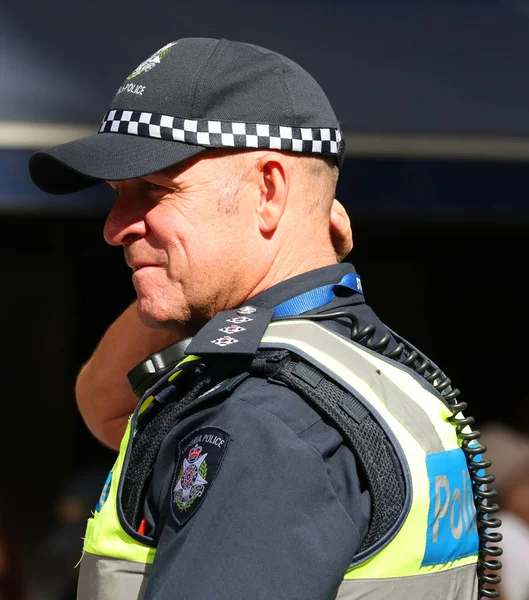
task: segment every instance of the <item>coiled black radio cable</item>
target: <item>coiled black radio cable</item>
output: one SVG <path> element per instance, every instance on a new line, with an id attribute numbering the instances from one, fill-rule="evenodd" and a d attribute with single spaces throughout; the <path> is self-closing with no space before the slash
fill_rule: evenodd
<path id="1" fill-rule="evenodd" d="M 390 350 L 391 336 L 388 332 L 375 341 L 376 327 L 373 323 L 360 328 L 358 317 L 352 312 L 342 310 L 324 314 L 283 317 L 274 320 L 279 321 L 303 319 L 317 321 L 324 320 L 333 320 L 345 318 L 351 321 L 351 339 L 356 342 L 386 357 L 394 360 L 413 370 L 429 382 L 443 397 L 452 411 L 452 415 L 448 420 L 454 426 L 461 443 L 461 448 L 465 455 L 472 485 L 476 510 L 476 523 L 479 541 L 478 578 L 480 598 L 496 598 L 500 595 L 495 586 L 500 583 L 501 578 L 498 572 L 501 568 L 501 562 L 497 559 L 502 553 L 502 548 L 496 545 L 503 539 L 501 533 L 490 530 L 497 529 L 501 524 L 501 519 L 489 516 L 498 512 L 499 508 L 497 504 L 491 502 L 498 492 L 489 487 L 495 480 L 494 475 L 484 473 L 492 464 L 490 460 L 482 459 L 487 447 L 479 442 L 480 432 L 470 429 L 475 421 L 473 417 L 465 417 L 463 412 L 469 406 L 464 401 L 458 401 L 461 391 L 451 386 L 451 380 L 432 361 L 402 338 L 391 331 L 398 344 Z"/>

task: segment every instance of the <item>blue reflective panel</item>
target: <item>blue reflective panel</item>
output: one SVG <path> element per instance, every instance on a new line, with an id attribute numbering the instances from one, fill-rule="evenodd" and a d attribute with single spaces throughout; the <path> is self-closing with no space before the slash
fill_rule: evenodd
<path id="1" fill-rule="evenodd" d="M 96 506 L 96 512 L 100 512 L 105 502 L 109 495 L 113 472 L 110 471 L 105 482 L 101 495 L 98 502 Z"/>
<path id="2" fill-rule="evenodd" d="M 429 494 L 430 498 L 426 548 L 422 565 L 443 564 L 470 555 L 477 554 L 479 541 L 476 526 L 476 513 L 471 482 L 464 453 L 461 449 L 456 449 L 427 456 L 426 461 L 429 483 Z"/>

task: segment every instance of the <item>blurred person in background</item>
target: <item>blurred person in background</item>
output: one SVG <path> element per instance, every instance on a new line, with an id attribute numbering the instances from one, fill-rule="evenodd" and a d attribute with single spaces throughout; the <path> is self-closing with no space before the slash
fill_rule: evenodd
<path id="1" fill-rule="evenodd" d="M 529 570 L 526 565 L 529 554 L 529 436 L 506 424 L 490 422 L 480 427 L 483 443 L 488 448 L 484 457 L 492 461 L 491 473 L 495 476 L 495 482 L 491 487 L 495 488 L 498 494 L 494 501 L 500 505 L 500 511 L 497 516 L 502 520 L 501 530 L 503 537 L 502 574 L 501 597 L 507 600 L 529 600 Z"/>
<path id="2" fill-rule="evenodd" d="M 77 468 L 66 481 L 53 504 L 53 514 L 48 530 L 42 540 L 33 549 L 29 560 L 30 574 L 28 578 L 27 593 L 28 600 L 75 600 L 76 594 L 78 571 L 75 567 L 81 559 L 82 541 L 87 520 L 92 514 L 110 465 L 105 461 L 94 461 L 94 463 Z"/>
<path id="3" fill-rule="evenodd" d="M 17 539 L 16 528 L 7 513 L 7 510 L 0 503 L 0 600 L 23 600 L 22 569 L 22 556 Z"/>

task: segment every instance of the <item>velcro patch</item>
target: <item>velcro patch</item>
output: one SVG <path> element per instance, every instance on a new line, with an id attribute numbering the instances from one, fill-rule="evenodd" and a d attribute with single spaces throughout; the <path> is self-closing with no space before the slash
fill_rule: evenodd
<path id="1" fill-rule="evenodd" d="M 171 486 L 171 507 L 175 519 L 181 526 L 197 511 L 211 488 L 215 477 L 226 452 L 230 437 L 225 431 L 216 427 L 207 427 L 194 431 L 183 439 L 178 446 L 178 460 Z"/>

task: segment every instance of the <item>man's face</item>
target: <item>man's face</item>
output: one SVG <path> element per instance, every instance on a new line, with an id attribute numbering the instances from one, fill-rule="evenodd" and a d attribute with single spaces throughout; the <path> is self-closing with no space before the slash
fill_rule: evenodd
<path id="1" fill-rule="evenodd" d="M 187 331 L 191 333 L 217 312 L 242 302 L 252 287 L 247 278 L 252 266 L 256 267 L 251 254 L 253 234 L 256 230 L 252 199 L 255 195 L 247 177 L 229 193 L 238 192 L 235 198 L 228 198 L 222 183 L 237 181 L 237 173 L 233 173 L 234 156 L 205 153 L 203 157 L 186 163 L 179 171 L 158 172 L 142 178 L 110 183 L 117 193 L 116 202 L 105 223 L 104 236 L 109 245 L 123 245 L 126 260 L 133 272 L 132 279 L 138 298 L 138 310 L 140 318 L 146 325 L 167 327 L 176 331 Z"/>

